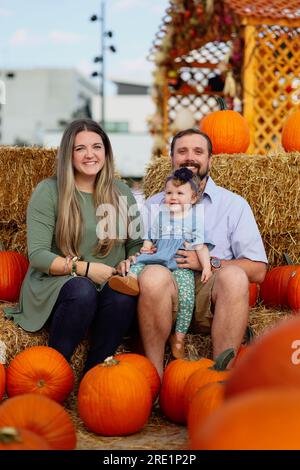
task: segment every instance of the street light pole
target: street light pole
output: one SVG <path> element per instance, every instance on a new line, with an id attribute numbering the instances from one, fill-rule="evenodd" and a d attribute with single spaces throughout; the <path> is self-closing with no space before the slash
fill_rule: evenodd
<path id="1" fill-rule="evenodd" d="M 103 0 L 101 3 L 101 16 L 100 14 L 101 22 L 101 53 L 102 61 L 99 61 L 100 65 L 100 79 L 101 85 L 100 89 L 101 109 L 101 122 L 102 128 L 105 128 L 105 43 L 105 1 Z"/>
<path id="2" fill-rule="evenodd" d="M 105 65 L 106 67 L 105 58 L 105 50 L 108 49 L 115 54 L 116 50 L 115 46 L 111 45 L 109 47 L 106 47 L 105 40 L 106 37 L 112 38 L 113 36 L 112 31 L 105 31 L 105 0 L 101 0 L 100 16 L 92 15 L 90 19 L 92 21 L 100 21 L 100 47 L 101 55 L 94 58 L 94 62 L 99 64 L 100 68 L 99 72 L 93 72 L 91 77 L 98 77 L 98 75 L 100 79 L 99 86 L 99 91 L 101 103 L 100 108 L 100 122 L 103 128 L 105 127 L 105 71 L 106 73 Z"/>

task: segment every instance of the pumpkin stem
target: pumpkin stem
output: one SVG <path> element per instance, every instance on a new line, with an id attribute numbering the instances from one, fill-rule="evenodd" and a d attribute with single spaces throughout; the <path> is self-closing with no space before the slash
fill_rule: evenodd
<path id="1" fill-rule="evenodd" d="M 228 109 L 225 101 L 222 97 L 216 96 L 215 97 L 216 101 L 220 108 L 220 110 L 226 110 Z"/>
<path id="2" fill-rule="evenodd" d="M 45 385 L 45 381 L 42 379 L 40 379 L 37 383 L 37 387 L 40 388 L 44 387 Z"/>
<path id="3" fill-rule="evenodd" d="M 6 444 L 8 444 L 14 442 L 21 442 L 20 434 L 19 434 L 18 430 L 13 427 L 3 427 L 1 428 L 0 429 L 0 442 Z"/>
<path id="4" fill-rule="evenodd" d="M 231 360 L 235 355 L 234 349 L 233 348 L 229 348 L 224 351 L 218 356 L 217 357 L 213 366 L 208 369 L 219 371 L 224 371 Z"/>
<path id="5" fill-rule="evenodd" d="M 284 252 L 283 257 L 287 265 L 292 265 L 294 264 L 291 259 L 289 255 L 286 253 L 285 254 Z"/>
<path id="6" fill-rule="evenodd" d="M 103 367 L 110 367 L 116 365 L 120 363 L 121 362 L 113 357 L 115 356 L 110 356 L 106 358 L 103 362 L 103 363 L 99 364 Z"/>

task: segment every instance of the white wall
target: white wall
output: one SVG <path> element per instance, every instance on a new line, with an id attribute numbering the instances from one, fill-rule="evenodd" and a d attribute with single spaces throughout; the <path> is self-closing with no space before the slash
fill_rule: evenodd
<path id="1" fill-rule="evenodd" d="M 155 107 L 150 95 L 116 95 L 112 96 L 107 96 L 105 100 L 105 121 L 125 121 L 129 123 L 129 132 L 136 133 L 148 133 L 147 124 L 147 118 L 155 112 Z M 95 120 L 100 121 L 100 117 L 101 113 L 100 109 L 101 105 L 101 99 L 98 95 L 93 98 L 92 110 L 93 116 Z"/>
<path id="2" fill-rule="evenodd" d="M 20 69 L 15 71 L 15 78 L 6 81 L 6 104 L 1 107 L 1 131 L 2 137 L 1 144 L 13 144 L 17 138 L 27 141 L 30 144 L 41 144 L 43 139 L 43 133 L 45 129 L 58 129 L 58 120 L 69 120 L 72 114 L 79 106 L 78 97 L 80 93 L 91 99 L 94 94 L 93 88 L 85 85 L 81 78 L 80 74 L 74 69 L 42 69 L 24 70 Z"/>

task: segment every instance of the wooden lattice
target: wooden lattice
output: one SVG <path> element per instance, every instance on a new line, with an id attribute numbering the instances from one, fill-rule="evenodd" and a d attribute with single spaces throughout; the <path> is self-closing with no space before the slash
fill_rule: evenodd
<path id="1" fill-rule="evenodd" d="M 169 80 L 168 87 L 168 93 L 165 97 L 168 117 L 168 127 L 172 126 L 177 113 L 182 108 L 188 108 L 193 114 L 196 121 L 199 122 L 204 115 L 219 108 L 214 96 L 222 95 L 222 92 L 208 90 L 209 86 L 209 80 L 220 77 L 220 73 L 217 68 L 219 63 L 223 61 L 228 53 L 230 48 L 230 42 L 216 42 L 210 42 L 198 50 L 191 51 L 189 54 L 178 59 L 174 63 L 174 67 L 177 72 L 177 80 L 172 85 L 172 80 Z"/>
<path id="2" fill-rule="evenodd" d="M 273 25 L 259 25 L 252 27 L 252 33 L 255 37 L 251 41 L 252 49 L 248 55 L 249 62 L 244 66 L 251 69 L 245 73 L 253 76 L 244 84 L 245 100 L 248 104 L 245 110 L 245 114 L 249 122 L 252 132 L 252 143 L 250 151 L 252 150 L 262 154 L 268 151 L 277 149 L 280 145 L 282 127 L 287 115 L 299 106 L 300 96 L 300 46 L 299 42 L 300 34 L 300 28 L 291 28 Z"/>
<path id="3" fill-rule="evenodd" d="M 225 97 L 228 107 L 241 112 L 249 123 L 251 138 L 250 153 L 266 153 L 280 148 L 282 127 L 288 115 L 300 106 L 300 0 L 216 0 L 212 2 L 205 0 L 170 0 L 170 6 L 166 11 L 160 31 L 156 36 L 150 55 L 157 65 L 153 89 L 153 98 L 157 107 L 157 112 L 149 122 L 149 130 L 156 138 L 154 146 L 154 154 L 167 154 L 166 147 L 169 138 L 176 128 L 176 114 L 183 108 L 187 108 L 194 116 L 196 123 L 206 114 L 218 108 L 212 95 L 220 95 Z M 224 86 L 219 90 L 211 90 L 208 86 L 210 77 L 216 73 L 218 68 L 224 79 Z"/>

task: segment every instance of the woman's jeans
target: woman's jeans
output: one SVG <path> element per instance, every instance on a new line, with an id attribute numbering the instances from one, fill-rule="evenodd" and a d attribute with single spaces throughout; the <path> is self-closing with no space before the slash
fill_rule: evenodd
<path id="1" fill-rule="evenodd" d="M 77 346 L 89 331 L 90 346 L 84 370 L 85 373 L 91 368 L 102 362 L 109 356 L 113 355 L 127 333 L 135 315 L 137 298 L 119 293 L 110 289 L 107 283 L 100 292 L 88 278 L 78 276 L 73 278 L 63 285 L 51 313 L 48 345 L 56 349 L 69 361 Z"/>

